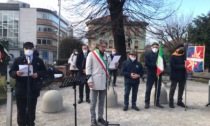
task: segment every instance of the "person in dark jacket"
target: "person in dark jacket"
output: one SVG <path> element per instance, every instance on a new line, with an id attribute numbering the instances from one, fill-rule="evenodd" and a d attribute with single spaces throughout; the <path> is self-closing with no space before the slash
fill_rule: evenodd
<path id="1" fill-rule="evenodd" d="M 182 45 L 178 45 L 174 53 L 172 55 L 170 61 L 171 72 L 170 76 L 171 84 L 169 96 L 169 106 L 170 108 L 174 108 L 174 93 L 178 82 L 179 87 L 178 92 L 178 98 L 177 105 L 183 107 L 185 107 L 185 105 L 182 101 L 182 99 L 184 88 L 186 81 L 186 74 L 185 63 L 185 59 L 184 46 Z"/>
<path id="2" fill-rule="evenodd" d="M 163 108 L 163 106 L 159 104 L 159 100 L 161 87 L 162 78 L 162 74 L 159 75 L 159 79 L 156 75 L 156 71 L 157 69 L 156 64 L 158 53 L 159 48 L 159 44 L 155 42 L 151 45 L 151 47 L 152 51 L 148 52 L 145 56 L 145 65 L 147 69 L 147 80 L 146 85 L 145 102 L 145 109 L 148 109 L 150 106 L 150 96 L 152 87 L 155 82 L 155 99 L 154 104 L 156 107 Z M 166 63 L 164 58 L 163 56 L 164 66 L 165 67 L 166 67 Z"/>
<path id="3" fill-rule="evenodd" d="M 35 122 L 34 124 L 35 119 L 35 115 L 36 109 L 37 99 L 40 94 L 40 90 L 37 90 L 36 85 L 38 81 L 38 79 L 42 77 L 46 73 L 46 69 L 42 59 L 34 55 L 33 56 L 34 46 L 32 42 L 27 42 L 23 44 L 24 50 L 24 55 L 20 57 L 16 58 L 9 72 L 10 76 L 16 80 L 15 87 L 15 91 L 17 110 L 17 122 L 19 126 L 27 126 L 25 125 L 35 126 Z M 29 76 L 29 94 L 27 94 L 28 92 L 27 84 L 28 82 L 28 76 L 23 76 L 24 72 L 23 72 L 19 70 L 19 65 L 26 65 L 29 64 L 33 66 L 33 72 L 31 76 Z M 30 107 L 27 112 L 27 106 L 31 106 Z M 30 96 L 30 101 L 29 99 Z"/>
<path id="4" fill-rule="evenodd" d="M 124 96 L 124 106 L 123 110 L 126 111 L 128 110 L 129 102 L 129 96 L 131 88 L 132 88 L 132 109 L 139 111 L 139 109 L 136 105 L 136 101 L 137 97 L 138 89 L 140 81 L 140 77 L 144 76 L 143 75 L 143 67 L 141 63 L 137 61 L 137 55 L 135 51 L 131 51 L 129 54 L 129 59 L 123 62 L 122 65 L 121 69 L 122 73 L 124 76 L 125 93 Z"/>
<path id="5" fill-rule="evenodd" d="M 115 86 L 116 86 L 117 72 L 119 64 L 119 63 L 118 61 L 115 65 L 115 66 L 114 70 L 113 68 L 110 69 L 109 67 L 110 75 L 113 76 L 113 78 L 112 85 Z M 113 60 L 113 59 L 116 54 L 116 49 L 114 48 L 113 47 L 112 52 L 110 55 L 110 59 Z"/>
<path id="6" fill-rule="evenodd" d="M 89 53 L 89 50 L 87 45 L 83 45 L 82 48 L 82 53 L 79 54 L 76 61 L 76 66 L 79 70 L 79 75 L 86 75 L 86 59 Z M 84 87 L 85 85 L 86 98 L 86 102 L 90 103 L 90 99 L 89 94 L 90 96 L 90 91 L 89 87 L 87 83 L 82 83 L 84 84 L 80 84 L 79 87 L 79 100 L 78 102 L 79 104 L 83 102 L 83 95 Z"/>

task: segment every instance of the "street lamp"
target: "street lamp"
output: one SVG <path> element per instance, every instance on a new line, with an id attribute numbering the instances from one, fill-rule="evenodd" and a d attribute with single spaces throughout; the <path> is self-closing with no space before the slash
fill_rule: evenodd
<path id="1" fill-rule="evenodd" d="M 59 19 L 58 30 L 58 34 L 57 38 L 58 36 L 57 41 L 57 62 L 59 58 L 59 51 L 60 37 L 60 18 L 61 4 L 61 0 L 58 0 L 59 12 Z"/>

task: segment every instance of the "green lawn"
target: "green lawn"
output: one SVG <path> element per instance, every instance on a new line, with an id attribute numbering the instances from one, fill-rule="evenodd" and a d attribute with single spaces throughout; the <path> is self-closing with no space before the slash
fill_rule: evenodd
<path id="1" fill-rule="evenodd" d="M 0 100 L 5 99 L 7 97 L 6 86 L 6 80 L 5 76 L 0 76 Z M 11 86 L 14 87 L 15 81 L 14 79 L 11 79 Z"/>

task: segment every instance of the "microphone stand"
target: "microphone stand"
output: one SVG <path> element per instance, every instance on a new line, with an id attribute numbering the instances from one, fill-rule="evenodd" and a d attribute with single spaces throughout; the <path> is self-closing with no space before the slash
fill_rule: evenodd
<path id="1" fill-rule="evenodd" d="M 107 113 L 105 114 L 105 119 L 107 123 L 105 124 L 105 126 L 113 125 L 112 126 L 120 126 L 120 124 L 109 124 L 109 122 L 107 121 L 107 115 L 108 115 L 107 108 L 109 108 L 107 107 L 107 100 L 109 100 L 107 99 L 107 94 L 108 94 L 107 92 L 108 92 L 108 86 L 110 86 L 110 75 L 106 74 L 106 103 L 105 104 L 106 104 L 105 107 L 106 109 L 105 109 L 105 113 Z M 107 56 L 105 61 L 106 61 L 106 71 L 108 68 L 107 66 L 108 65 L 108 57 Z M 108 72 L 109 74 L 110 72 Z M 107 82 L 109 82 L 107 83 Z M 108 84 L 109 83 L 109 84 Z"/>
<path id="2" fill-rule="evenodd" d="M 27 59 L 28 61 L 27 66 L 28 64 L 28 69 L 27 84 L 27 107 L 26 116 L 26 120 L 28 120 L 28 126 L 31 126 L 31 104 L 30 106 L 31 102 L 31 96 L 29 95 L 31 95 L 30 80 L 30 72 L 31 72 L 29 68 L 30 66 L 30 62 L 30 57 L 28 57 L 29 59 Z"/>

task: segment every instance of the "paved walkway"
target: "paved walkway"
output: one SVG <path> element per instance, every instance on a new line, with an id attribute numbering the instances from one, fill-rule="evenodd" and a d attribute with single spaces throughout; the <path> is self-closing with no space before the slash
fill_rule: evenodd
<path id="1" fill-rule="evenodd" d="M 137 105 L 142 110 L 137 111 L 130 109 L 126 112 L 122 111 L 123 105 L 123 100 L 124 92 L 123 79 L 121 76 L 117 81 L 117 85 L 116 89 L 118 96 L 118 101 L 119 105 L 115 108 L 108 108 L 108 119 L 110 123 L 117 123 L 121 126 L 210 126 L 210 107 L 204 107 L 207 103 L 208 99 L 208 85 L 201 83 L 189 81 L 187 83 L 187 100 L 188 110 L 186 111 L 182 108 L 175 105 L 175 109 L 170 109 L 166 103 L 163 109 L 155 108 L 151 102 L 151 108 L 147 110 L 145 108 L 144 110 L 145 83 L 141 82 L 139 89 L 138 96 Z M 38 100 L 36 118 L 36 126 L 74 126 L 74 109 L 73 105 L 74 99 L 74 90 L 70 87 L 60 89 L 57 87 L 53 87 L 53 89 L 57 90 L 63 95 L 64 103 L 64 107 L 63 111 L 56 113 L 48 114 L 50 113 L 43 113 L 40 108 L 43 94 L 48 91 L 47 89 L 42 91 L 40 96 Z M 90 126 L 90 119 L 89 104 L 85 102 L 78 105 L 77 113 L 78 121 L 78 126 Z M 6 126 L 6 105 L 0 105 L 0 126 Z M 14 101 L 13 110 L 13 126 L 17 126 L 16 119 L 16 106 Z M 169 93 L 169 86 L 165 86 L 168 93 Z M 175 94 L 175 103 L 176 101 L 177 94 Z M 78 99 L 78 93 L 77 96 Z"/>

